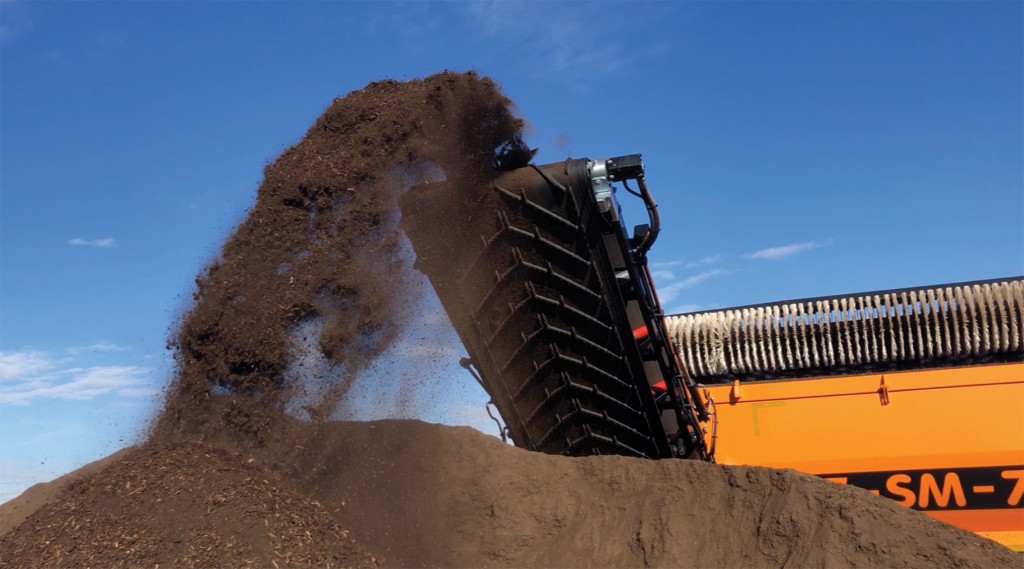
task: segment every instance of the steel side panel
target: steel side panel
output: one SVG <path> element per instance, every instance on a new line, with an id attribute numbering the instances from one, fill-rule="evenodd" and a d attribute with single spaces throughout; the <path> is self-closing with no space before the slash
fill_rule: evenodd
<path id="1" fill-rule="evenodd" d="M 817 475 L 829 475 L 935 470 L 941 484 L 945 472 L 962 468 L 1000 467 L 1010 478 L 1024 465 L 1024 363 L 1003 364 L 810 379 L 741 383 L 737 399 L 732 385 L 709 386 L 718 414 L 717 460 L 721 463 L 790 468 Z M 984 510 L 925 510 L 935 518 L 984 534 L 1015 548 L 1024 529 L 1024 506 L 1018 496 L 1017 502 L 986 514 Z M 1000 491 L 1011 492 L 1014 480 L 1007 479 Z M 889 402 L 885 403 L 882 394 L 883 379 Z"/>

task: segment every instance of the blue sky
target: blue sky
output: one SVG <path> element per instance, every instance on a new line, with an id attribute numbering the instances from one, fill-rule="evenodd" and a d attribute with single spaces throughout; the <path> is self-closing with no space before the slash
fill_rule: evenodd
<path id="1" fill-rule="evenodd" d="M 0 2 L 0 500 L 119 448 L 140 434 L 171 371 L 165 339 L 190 298 L 194 278 L 253 201 L 263 167 L 300 136 L 333 99 L 381 78 L 410 79 L 446 69 L 479 71 L 496 79 L 531 125 L 527 136 L 541 162 L 642 152 L 665 226 L 652 258 L 663 303 L 675 312 L 838 293 L 1024 274 L 1024 6 L 1020 2 L 702 3 L 622 3 L 60 2 Z M 427 419 L 487 426 L 479 412 L 484 398 L 464 373 L 421 389 L 439 394 Z M 457 350 L 419 346 L 440 362 L 456 356 Z M 630 202 L 626 215 L 643 222 Z"/>

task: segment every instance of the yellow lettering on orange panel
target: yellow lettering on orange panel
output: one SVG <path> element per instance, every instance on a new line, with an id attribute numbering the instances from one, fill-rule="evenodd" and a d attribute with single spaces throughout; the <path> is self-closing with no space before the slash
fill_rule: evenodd
<path id="1" fill-rule="evenodd" d="M 897 501 L 901 506 L 909 507 L 913 505 L 916 499 L 914 491 L 908 488 L 902 486 L 899 484 L 907 484 L 911 482 L 911 476 L 904 474 L 896 474 L 889 476 L 886 482 L 886 489 L 889 493 L 900 497 Z"/>
<path id="2" fill-rule="evenodd" d="M 1001 473 L 1001 478 L 1008 480 L 1016 480 L 1014 487 L 1006 503 L 1010 506 L 1016 506 L 1020 504 L 1023 496 L 1024 498 L 1024 470 L 1017 469 L 1019 470 L 1006 470 Z"/>
<path id="3" fill-rule="evenodd" d="M 920 486 L 920 494 L 918 504 L 920 508 L 928 508 L 930 497 L 934 494 L 936 505 L 942 509 L 949 504 L 950 497 L 954 498 L 956 505 L 962 507 L 966 505 L 966 500 L 959 477 L 956 473 L 948 472 L 944 478 L 941 490 L 939 488 L 935 477 L 930 473 L 926 473 L 922 474 Z"/>

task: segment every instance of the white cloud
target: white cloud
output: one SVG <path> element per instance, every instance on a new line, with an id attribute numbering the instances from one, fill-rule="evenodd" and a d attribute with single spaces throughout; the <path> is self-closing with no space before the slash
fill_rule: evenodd
<path id="1" fill-rule="evenodd" d="M 116 246 L 116 240 L 110 236 L 106 238 L 90 239 L 74 238 L 68 241 L 71 246 L 86 246 L 100 248 L 112 248 Z"/>
<path id="2" fill-rule="evenodd" d="M 25 405 L 36 399 L 89 400 L 104 394 L 113 394 L 121 397 L 134 398 L 147 397 L 156 394 L 152 379 L 153 368 L 134 366 L 103 366 L 60 368 L 61 361 L 52 358 L 44 352 L 32 351 L 0 353 L 0 378 L 3 382 L 0 386 L 0 405 Z"/>
<path id="3" fill-rule="evenodd" d="M 729 274 L 731 271 L 724 269 L 714 269 L 693 275 L 682 280 L 657 289 L 657 293 L 659 298 L 663 304 L 670 302 L 678 296 L 679 292 L 685 289 L 691 288 L 708 280 Z"/>
<path id="4" fill-rule="evenodd" d="M 657 269 L 651 271 L 651 275 L 653 279 L 658 280 L 675 280 L 675 274 L 671 271 L 663 269 Z"/>
<path id="5" fill-rule="evenodd" d="M 832 239 L 824 241 L 814 241 L 767 248 L 745 254 L 744 257 L 752 259 L 775 260 L 791 256 L 813 249 L 828 246 L 832 244 Z"/>
<path id="6" fill-rule="evenodd" d="M 13 380 L 28 375 L 34 375 L 53 366 L 48 359 L 45 353 L 36 351 L 23 351 L 21 352 L 0 352 L 0 380 Z"/>
<path id="7" fill-rule="evenodd" d="M 40 398 L 67 400 L 90 400 L 102 395 L 114 392 L 118 395 L 126 397 L 140 397 L 152 394 L 152 388 L 145 389 L 150 383 L 151 368 L 132 366 L 98 366 L 89 368 L 75 368 L 61 371 L 42 378 L 31 378 L 24 381 L 8 382 L 0 390 L 0 405 L 5 404 L 23 405 Z"/>
<path id="8" fill-rule="evenodd" d="M 719 252 L 713 255 L 707 256 L 696 262 L 687 263 L 687 267 L 689 268 L 716 263 L 720 261 L 723 257 Z"/>
<path id="9" fill-rule="evenodd" d="M 662 262 L 650 263 L 649 266 L 652 271 L 652 276 L 657 277 L 658 272 L 675 267 L 695 268 L 720 262 L 724 257 L 720 252 L 704 257 L 697 261 L 691 261 L 677 260 Z"/>
<path id="10" fill-rule="evenodd" d="M 553 3 L 546 3 L 541 11 L 533 2 L 516 2 L 504 0 L 470 2 L 466 7 L 473 28 L 479 30 L 487 40 L 504 42 L 511 48 L 525 51 L 529 69 L 539 77 L 554 77 L 573 82 L 576 88 L 582 88 L 581 82 L 590 83 L 596 75 L 606 77 L 630 62 L 622 41 L 612 35 L 595 33 L 592 14 L 586 10 L 580 11 L 577 4 L 563 6 Z"/>
<path id="11" fill-rule="evenodd" d="M 683 265 L 685 261 L 679 260 L 675 260 L 671 261 L 650 263 L 649 262 L 649 266 L 652 270 L 665 269 Z"/>
<path id="12" fill-rule="evenodd" d="M 67 352 L 73 355 L 77 355 L 88 352 L 97 353 L 105 353 L 127 351 L 131 348 L 107 342 L 100 342 L 94 344 L 83 346 L 76 346 L 65 349 Z"/>

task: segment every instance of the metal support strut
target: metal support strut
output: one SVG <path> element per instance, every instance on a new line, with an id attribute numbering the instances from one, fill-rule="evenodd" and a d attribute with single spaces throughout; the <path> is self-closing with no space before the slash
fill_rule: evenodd
<path id="1" fill-rule="evenodd" d="M 500 436 L 503 442 L 508 443 L 510 434 L 508 427 L 502 424 L 492 411 L 492 407 L 495 407 L 493 400 L 489 399 L 485 405 L 485 410 L 492 421 L 494 421 L 498 428 Z M 467 357 L 462 357 L 459 361 L 460 366 L 464 367 L 474 378 L 480 386 L 486 390 L 482 379 L 474 368 L 471 358 Z"/>

